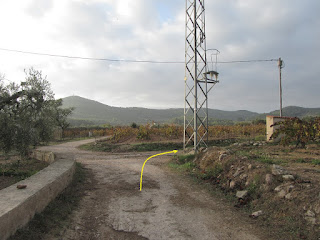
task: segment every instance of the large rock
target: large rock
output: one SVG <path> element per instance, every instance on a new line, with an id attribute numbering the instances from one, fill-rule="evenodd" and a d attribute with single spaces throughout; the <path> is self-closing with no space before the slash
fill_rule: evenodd
<path id="1" fill-rule="evenodd" d="M 305 217 L 304 217 L 306 221 L 308 221 L 310 224 L 315 225 L 316 223 L 316 216 L 314 212 L 310 210 L 309 210 L 305 213 Z"/>
<path id="2" fill-rule="evenodd" d="M 283 180 L 288 181 L 294 181 L 295 179 L 296 178 L 292 175 L 284 175 L 282 176 Z"/>
<path id="3" fill-rule="evenodd" d="M 251 214 L 250 217 L 254 218 L 258 218 L 259 216 L 263 215 L 263 211 L 259 210 L 261 211 L 257 211 Z"/>
<path id="4" fill-rule="evenodd" d="M 287 192 L 283 189 L 279 191 L 277 195 L 279 198 L 284 198 L 287 194 Z"/>
<path id="5" fill-rule="evenodd" d="M 219 156 L 219 161 L 223 161 L 228 155 L 224 153 Z"/>
<path id="6" fill-rule="evenodd" d="M 248 177 L 248 175 L 244 173 L 240 175 L 240 179 L 242 180 L 246 180 Z"/>
<path id="7" fill-rule="evenodd" d="M 282 167 L 278 165 L 273 164 L 272 169 L 272 174 L 275 175 L 283 175 L 288 174 L 287 170 Z"/>
<path id="8" fill-rule="evenodd" d="M 290 200 L 294 199 L 293 198 L 292 194 L 290 193 L 289 193 L 285 195 L 285 199 Z"/>
<path id="9" fill-rule="evenodd" d="M 294 187 L 294 185 L 290 185 L 290 183 L 285 183 L 287 184 L 283 184 L 278 186 L 273 190 L 276 192 L 278 192 L 278 196 L 284 197 L 287 193 L 291 192 Z M 281 195 L 280 193 L 281 191 Z"/>
<path id="10" fill-rule="evenodd" d="M 236 185 L 236 182 L 235 181 L 231 181 L 229 185 L 230 189 L 234 189 Z"/>
<path id="11" fill-rule="evenodd" d="M 237 168 L 236 172 L 233 174 L 233 177 L 238 177 L 242 172 L 243 174 L 243 170 L 241 168 Z"/>
<path id="12" fill-rule="evenodd" d="M 273 177 L 272 174 L 266 174 L 265 179 L 265 181 L 267 185 L 271 185 L 273 181 Z"/>
<path id="13" fill-rule="evenodd" d="M 237 191 L 236 196 L 237 198 L 241 199 L 245 199 L 248 195 L 248 191 L 244 190 L 245 191 Z"/>

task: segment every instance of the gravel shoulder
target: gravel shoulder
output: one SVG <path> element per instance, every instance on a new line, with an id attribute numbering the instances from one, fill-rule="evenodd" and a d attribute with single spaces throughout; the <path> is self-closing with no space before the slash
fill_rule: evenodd
<path id="1" fill-rule="evenodd" d="M 95 153 L 80 150 L 76 147 L 94 140 L 85 140 L 83 141 L 66 143 L 59 145 L 43 147 L 40 149 L 54 152 L 58 158 L 73 158 L 92 171 L 93 176 L 87 180 L 91 187 L 86 191 L 85 196 L 81 201 L 80 206 L 72 215 L 70 224 L 60 231 L 60 237 L 47 235 L 44 239 L 212 239 L 253 239 L 271 239 L 265 231 L 256 226 L 254 221 L 226 204 L 223 199 L 213 196 L 204 189 L 187 178 L 171 171 L 166 167 L 166 163 L 171 157 L 167 155 L 150 159 L 144 168 L 143 187 L 140 193 L 139 188 L 141 168 L 145 160 L 156 152 L 111 154 L 107 153 Z"/>

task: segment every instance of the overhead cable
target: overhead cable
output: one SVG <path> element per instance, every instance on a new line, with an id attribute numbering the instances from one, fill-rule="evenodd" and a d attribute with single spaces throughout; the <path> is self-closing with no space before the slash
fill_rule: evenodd
<path id="1" fill-rule="evenodd" d="M 1 51 L 14 52 L 24 54 L 37 55 L 42 56 L 57 57 L 61 58 L 78 59 L 82 60 L 101 61 L 117 62 L 138 63 L 143 63 L 164 64 L 185 64 L 185 62 L 183 61 L 166 61 L 146 60 L 140 60 L 120 59 L 100 58 L 87 57 L 75 56 L 65 55 L 53 54 L 36 52 L 17 50 L 4 48 L 0 48 Z M 217 63 L 223 64 L 238 63 L 246 63 L 261 62 L 265 62 L 278 61 L 278 59 L 264 59 L 260 60 L 246 60 L 226 61 L 218 61 Z"/>

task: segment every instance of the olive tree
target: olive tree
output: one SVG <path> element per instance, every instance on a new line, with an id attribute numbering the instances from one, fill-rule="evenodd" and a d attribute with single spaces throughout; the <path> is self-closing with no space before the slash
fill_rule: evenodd
<path id="1" fill-rule="evenodd" d="M 13 149 L 17 150 L 23 158 L 28 157 L 30 145 L 37 146 L 41 142 L 48 142 L 52 137 L 54 129 L 58 126 L 63 127 L 67 125 L 66 117 L 72 112 L 72 109 L 62 109 L 62 100 L 55 100 L 49 81 L 42 74 L 42 72 L 32 68 L 27 71 L 25 71 L 26 75 L 25 81 L 18 84 L 12 83 L 5 85 L 1 80 L 0 91 L 0 147 L 3 151 L 7 152 Z"/>

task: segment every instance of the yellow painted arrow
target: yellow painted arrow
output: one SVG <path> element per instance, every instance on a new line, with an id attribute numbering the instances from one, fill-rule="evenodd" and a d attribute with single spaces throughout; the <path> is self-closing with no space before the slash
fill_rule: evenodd
<path id="1" fill-rule="evenodd" d="M 154 157 L 161 155 L 163 155 L 171 153 L 176 153 L 179 151 L 177 150 L 173 150 L 173 151 L 162 153 L 154 155 L 148 158 L 144 163 L 142 167 L 141 173 L 140 184 L 140 192 L 142 189 L 142 182 L 143 170 L 145 165 L 148 160 Z"/>

